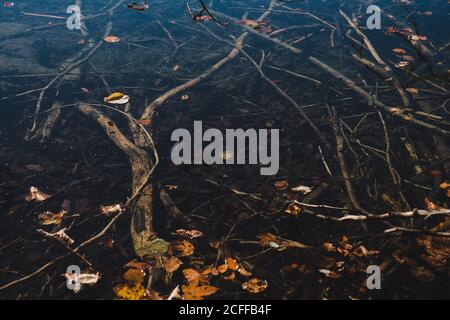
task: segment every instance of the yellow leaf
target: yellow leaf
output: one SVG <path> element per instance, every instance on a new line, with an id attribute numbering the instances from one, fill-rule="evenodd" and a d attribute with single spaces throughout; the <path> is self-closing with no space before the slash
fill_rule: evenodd
<path id="1" fill-rule="evenodd" d="M 124 299 L 127 300 L 138 300 L 142 299 L 145 295 L 145 289 L 142 285 L 142 284 L 139 283 L 130 288 L 128 285 L 120 285 L 114 288 L 114 290 L 118 298 Z"/>
<path id="2" fill-rule="evenodd" d="M 171 243 L 171 248 L 174 254 L 180 257 L 191 256 L 194 252 L 195 248 L 193 244 L 185 240 L 180 240 L 182 241 L 175 241 Z"/>

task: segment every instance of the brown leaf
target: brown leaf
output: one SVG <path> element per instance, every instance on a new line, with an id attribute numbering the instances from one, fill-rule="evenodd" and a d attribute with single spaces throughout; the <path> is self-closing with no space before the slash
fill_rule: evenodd
<path id="1" fill-rule="evenodd" d="M 275 181 L 274 184 L 275 188 L 277 188 L 279 190 L 285 190 L 287 189 L 289 185 L 288 181 L 284 180 L 279 180 L 281 181 Z"/>
<path id="2" fill-rule="evenodd" d="M 130 268 L 132 268 L 140 270 L 144 270 L 148 268 L 149 266 L 150 265 L 146 262 L 139 261 L 133 260 L 129 262 L 125 265 L 125 267 Z"/>
<path id="3" fill-rule="evenodd" d="M 209 285 L 205 285 L 199 286 L 199 281 L 197 280 L 195 281 L 189 282 L 188 285 L 183 285 L 181 286 L 183 294 L 183 300 L 202 300 L 207 296 L 211 295 L 215 293 L 219 290 L 219 288 Z"/>
<path id="4" fill-rule="evenodd" d="M 255 294 L 259 293 L 263 291 L 268 287 L 268 283 L 266 280 L 262 280 L 255 278 L 252 279 L 242 284 L 242 288 L 247 291 Z"/>
<path id="5" fill-rule="evenodd" d="M 188 268 L 183 270 L 183 274 L 187 281 L 190 282 L 197 280 L 200 280 L 202 277 L 202 275 L 197 271 L 196 270 L 191 268 Z"/>
<path id="6" fill-rule="evenodd" d="M 126 281 L 130 283 L 137 284 L 143 283 L 145 276 L 145 272 L 142 270 L 132 268 L 132 269 L 127 270 L 123 277 Z"/>
<path id="7" fill-rule="evenodd" d="M 195 250 L 195 248 L 193 244 L 185 240 L 176 240 L 178 241 L 173 241 L 171 244 L 171 248 L 175 255 L 181 257 L 189 256 L 193 254 Z"/>
<path id="8" fill-rule="evenodd" d="M 204 235 L 201 231 L 193 229 L 193 230 L 178 229 L 175 233 L 178 235 L 184 236 L 189 238 L 192 239 L 203 237 Z"/>
<path id="9" fill-rule="evenodd" d="M 173 272 L 175 271 L 181 266 L 182 262 L 177 258 L 173 256 L 171 256 L 165 261 L 164 266 L 165 270 L 168 272 Z"/>
<path id="10" fill-rule="evenodd" d="M 56 224 L 60 224 L 66 212 L 64 210 L 58 213 L 53 213 L 49 211 L 39 214 L 40 224 L 45 225 Z"/>

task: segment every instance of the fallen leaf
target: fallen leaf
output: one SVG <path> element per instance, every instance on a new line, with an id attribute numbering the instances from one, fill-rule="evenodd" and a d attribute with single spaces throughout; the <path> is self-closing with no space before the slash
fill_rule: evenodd
<path id="1" fill-rule="evenodd" d="M 177 258 L 173 256 L 171 256 L 165 261 L 164 266 L 165 270 L 168 272 L 173 272 L 175 271 L 181 266 L 182 262 L 182 261 Z"/>
<path id="2" fill-rule="evenodd" d="M 412 94 L 418 94 L 419 92 L 419 90 L 415 88 L 409 87 L 405 89 L 406 91 Z"/>
<path id="3" fill-rule="evenodd" d="M 128 285 L 121 285 L 117 286 L 113 289 L 115 292 L 117 297 L 122 299 L 129 300 L 141 300 L 146 295 L 146 291 L 142 284 L 139 283 L 137 284 L 130 288 Z"/>
<path id="4" fill-rule="evenodd" d="M 129 103 L 130 98 L 129 96 L 121 92 L 115 92 L 110 95 L 104 98 L 104 102 L 111 104 L 126 104 L 128 101 Z"/>
<path id="5" fill-rule="evenodd" d="M 225 264 L 223 264 L 217 267 L 218 272 L 220 273 L 224 273 L 228 270 L 228 266 L 225 262 Z"/>
<path id="6" fill-rule="evenodd" d="M 201 231 L 193 229 L 191 230 L 181 229 L 177 229 L 179 230 L 176 230 L 175 234 L 187 237 L 190 239 L 193 239 L 203 237 L 204 235 Z"/>
<path id="7" fill-rule="evenodd" d="M 198 281 L 193 281 L 188 283 L 188 285 L 182 285 L 183 299 L 184 300 L 202 300 L 207 296 L 211 295 L 215 293 L 219 290 L 219 288 L 209 285 L 203 285 L 199 286 L 199 281 L 197 280 Z"/>
<path id="8" fill-rule="evenodd" d="M 103 38 L 104 41 L 108 43 L 115 43 L 120 42 L 120 38 L 118 36 L 112 35 L 108 35 Z"/>
<path id="9" fill-rule="evenodd" d="M 260 245 L 264 247 L 270 246 L 271 247 L 277 249 L 278 251 L 282 251 L 288 248 L 303 248 L 301 249 L 312 248 L 309 246 L 296 241 L 288 240 L 284 239 L 276 236 L 270 233 L 265 233 L 258 236 Z"/>
<path id="10" fill-rule="evenodd" d="M 307 186 L 301 185 L 298 186 L 291 189 L 292 191 L 302 193 L 304 195 L 306 195 L 310 193 L 311 191 L 312 193 L 312 188 Z"/>
<path id="11" fill-rule="evenodd" d="M 190 268 L 188 268 L 183 270 L 183 274 L 185 278 L 188 282 L 193 282 L 191 281 L 199 280 L 202 278 L 202 274 L 200 274 L 197 270 Z"/>
<path id="12" fill-rule="evenodd" d="M 409 62 L 407 61 L 400 61 L 396 64 L 394 65 L 398 68 L 403 68 L 409 65 Z"/>
<path id="13" fill-rule="evenodd" d="M 257 294 L 265 290 L 268 286 L 268 282 L 265 280 L 261 280 L 257 278 L 254 278 L 242 284 L 242 288 L 247 291 L 251 293 Z"/>
<path id="14" fill-rule="evenodd" d="M 178 241 L 174 241 L 171 243 L 171 247 L 175 254 L 176 255 L 180 257 L 191 256 L 194 252 L 195 248 L 193 244 L 185 240 L 182 240 Z"/>
<path id="15" fill-rule="evenodd" d="M 190 97 L 188 94 L 185 94 L 181 96 L 181 100 L 184 101 L 188 100 Z"/>
<path id="16" fill-rule="evenodd" d="M 46 200 L 51 196 L 41 191 L 36 187 L 32 186 L 31 188 L 30 186 L 30 194 L 24 199 L 29 202 L 32 201 L 42 202 Z"/>
<path id="17" fill-rule="evenodd" d="M 144 271 L 139 269 L 132 268 L 128 270 L 127 270 L 124 275 L 123 277 L 126 281 L 130 283 L 135 284 L 143 283 L 145 276 L 146 275 Z"/>
<path id="18" fill-rule="evenodd" d="M 450 183 L 446 181 L 444 182 L 443 182 L 438 186 L 442 189 L 445 190 L 450 188 Z"/>
<path id="19" fill-rule="evenodd" d="M 160 238 L 156 238 L 151 240 L 144 239 L 140 241 L 136 241 L 133 243 L 136 254 L 141 257 L 146 257 L 150 259 L 159 257 L 165 254 L 169 249 L 170 244 L 166 241 Z"/>
<path id="20" fill-rule="evenodd" d="M 415 59 L 413 56 L 409 55 L 403 55 L 400 57 L 406 61 L 412 62 L 416 60 Z"/>
<path id="21" fill-rule="evenodd" d="M 399 48 L 395 48 L 391 50 L 393 51 L 393 52 L 397 54 L 406 54 L 406 50 Z"/>
<path id="22" fill-rule="evenodd" d="M 251 276 L 252 274 L 251 272 L 247 270 L 241 265 L 240 264 L 237 270 L 242 276 L 247 277 Z"/>
<path id="23" fill-rule="evenodd" d="M 299 205 L 294 202 L 291 202 L 288 207 L 285 209 L 285 213 L 296 216 L 301 213 L 302 209 L 300 205 Z"/>
<path id="24" fill-rule="evenodd" d="M 114 205 L 110 205 L 100 206 L 100 210 L 101 214 L 105 215 L 109 215 L 122 212 L 123 210 L 123 209 L 120 204 L 112 204 Z"/>
<path id="25" fill-rule="evenodd" d="M 40 224 L 45 225 L 56 224 L 60 224 L 66 212 L 64 210 L 58 213 L 53 213 L 49 211 L 44 212 L 40 214 L 39 213 Z"/>
<path id="26" fill-rule="evenodd" d="M 147 126 L 151 124 L 151 120 L 149 119 L 140 119 L 136 121 L 138 122 L 137 123 L 143 126 Z"/>
<path id="27" fill-rule="evenodd" d="M 83 285 L 87 285 L 91 286 L 95 284 L 99 281 L 100 277 L 100 273 L 96 272 L 98 273 L 83 273 L 79 274 L 73 273 L 67 273 L 63 274 L 64 277 L 69 281 L 70 281 L 74 284 L 74 288 L 72 290 L 76 293 L 77 293 L 82 289 Z"/>
<path id="28" fill-rule="evenodd" d="M 133 260 L 129 262 L 124 266 L 127 268 L 132 268 L 140 270 L 144 270 L 148 268 L 149 267 L 149 263 L 141 261 L 140 261 Z"/>
<path id="29" fill-rule="evenodd" d="M 285 190 L 287 189 L 289 185 L 288 181 L 284 180 L 279 180 L 281 181 L 275 181 L 274 184 L 275 188 L 277 188 L 279 190 Z"/>
<path id="30" fill-rule="evenodd" d="M 228 266 L 228 269 L 235 271 L 238 270 L 239 265 L 238 264 L 236 260 L 232 258 L 228 257 L 225 260 Z"/>

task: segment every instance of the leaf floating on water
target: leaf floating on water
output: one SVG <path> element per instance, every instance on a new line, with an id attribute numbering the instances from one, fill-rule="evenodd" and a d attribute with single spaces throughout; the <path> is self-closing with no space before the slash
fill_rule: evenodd
<path id="1" fill-rule="evenodd" d="M 312 248 L 309 246 L 295 241 L 283 239 L 270 233 L 265 233 L 258 236 L 259 240 L 259 244 L 264 247 L 269 247 L 269 246 L 278 250 L 278 251 L 282 251 L 288 248 L 302 248 L 300 249 Z"/>
<path id="2" fill-rule="evenodd" d="M 251 293 L 256 294 L 261 292 L 267 289 L 268 285 L 268 283 L 266 280 L 262 280 L 257 278 L 254 278 L 242 284 L 242 288 L 247 291 Z"/>
<path id="3" fill-rule="evenodd" d="M 109 43 L 115 43 L 120 42 L 120 38 L 118 36 L 112 35 L 108 35 L 110 36 L 106 36 L 102 39 L 106 42 Z"/>
<path id="4" fill-rule="evenodd" d="M 104 102 L 111 104 L 125 104 L 129 102 L 130 98 L 129 96 L 124 94 L 124 93 L 119 92 L 115 92 L 110 95 L 104 98 Z"/>
<path id="5" fill-rule="evenodd" d="M 124 276 L 123 276 L 126 281 L 130 283 L 138 284 L 143 283 L 145 276 L 146 275 L 144 271 L 140 269 L 131 268 L 125 272 Z"/>
<path id="6" fill-rule="evenodd" d="M 150 259 L 153 258 L 159 257 L 163 255 L 168 251 L 169 247 L 170 244 L 164 240 L 160 238 L 157 238 L 150 241 L 148 240 L 144 240 L 139 242 L 135 242 L 134 244 L 134 248 L 137 255 L 141 257 L 146 257 Z"/>
<path id="7" fill-rule="evenodd" d="M 173 256 L 170 256 L 164 263 L 164 267 L 166 271 L 171 273 L 174 272 L 183 264 L 182 261 L 177 258 Z"/>
<path id="8" fill-rule="evenodd" d="M 292 191 L 302 193 L 304 195 L 306 195 L 310 193 L 311 191 L 312 193 L 312 188 L 307 186 L 301 185 L 298 186 L 291 189 Z"/>
<path id="9" fill-rule="evenodd" d="M 66 212 L 64 210 L 58 213 L 53 213 L 49 211 L 44 212 L 40 214 L 39 213 L 40 224 L 45 225 L 56 224 L 60 224 Z"/>
<path id="10" fill-rule="evenodd" d="M 215 293 L 219 290 L 219 288 L 209 285 L 203 285 L 199 286 L 199 281 L 198 279 L 196 280 L 188 283 L 188 285 L 183 285 L 181 286 L 183 294 L 183 300 L 203 300 L 205 296 L 209 296 Z"/>
<path id="11" fill-rule="evenodd" d="M 426 41 L 428 37 L 420 35 L 416 35 L 412 34 L 414 35 L 409 35 L 408 38 L 411 42 Z"/>
<path id="12" fill-rule="evenodd" d="M 275 181 L 274 184 L 275 188 L 277 188 L 279 190 L 285 190 L 287 189 L 289 185 L 288 181 L 284 180 L 279 180 L 281 181 Z"/>
<path id="13" fill-rule="evenodd" d="M 109 216 L 107 215 L 109 215 L 122 212 L 124 210 L 121 206 L 120 204 L 112 204 L 114 205 L 110 205 L 100 206 L 100 210 L 101 214 Z"/>
<path id="14" fill-rule="evenodd" d="M 175 241 L 171 243 L 171 248 L 175 255 L 181 257 L 189 256 L 193 254 L 195 249 L 194 245 L 191 243 L 185 240 L 180 240 L 182 241 Z"/>
<path id="15" fill-rule="evenodd" d="M 193 229 L 194 230 L 179 229 L 177 230 L 176 230 L 175 234 L 187 237 L 191 239 L 200 238 L 204 236 L 204 235 L 201 231 Z"/>
<path id="16" fill-rule="evenodd" d="M 98 273 L 83 273 L 79 274 L 73 273 L 66 273 L 62 275 L 66 277 L 67 281 L 68 280 L 75 284 L 73 291 L 77 293 L 82 289 L 83 285 L 87 285 L 91 286 L 97 283 L 101 277 L 100 278 L 100 273 L 96 272 Z"/>
<path id="17" fill-rule="evenodd" d="M 51 196 L 41 191 L 36 187 L 32 186 L 31 188 L 30 186 L 30 194 L 24 199 L 29 202 L 32 201 L 42 202 L 46 200 Z"/>

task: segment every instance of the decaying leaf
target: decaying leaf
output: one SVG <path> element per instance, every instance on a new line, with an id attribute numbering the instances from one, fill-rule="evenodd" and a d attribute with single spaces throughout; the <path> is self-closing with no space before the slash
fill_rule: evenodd
<path id="1" fill-rule="evenodd" d="M 110 95 L 104 98 L 104 102 L 111 104 L 125 104 L 130 101 L 130 97 L 121 92 L 115 92 Z"/>
<path id="2" fill-rule="evenodd" d="M 306 195 L 310 193 L 311 191 L 312 193 L 312 188 L 308 186 L 300 185 L 291 189 L 292 191 L 302 193 L 300 194 Z"/>
<path id="3" fill-rule="evenodd" d="M 193 229 L 194 230 L 177 229 L 179 230 L 176 230 L 175 234 L 187 237 L 187 238 L 192 239 L 203 237 L 204 235 L 201 231 Z"/>
<path id="4" fill-rule="evenodd" d="M 110 205 L 100 206 L 100 210 L 101 214 L 106 215 L 114 214 L 122 212 L 124 210 L 121 206 L 120 204 L 112 204 L 114 205 Z"/>
<path id="5" fill-rule="evenodd" d="M 244 268 L 242 265 L 239 265 L 238 270 L 237 268 L 238 273 L 245 277 L 248 277 L 252 275 L 252 273 Z"/>
<path id="6" fill-rule="evenodd" d="M 301 206 L 297 204 L 294 202 L 290 203 L 289 206 L 285 209 L 285 213 L 296 216 L 300 214 L 302 210 Z"/>
<path id="7" fill-rule="evenodd" d="M 179 240 L 181 241 L 173 241 L 171 244 L 171 248 L 173 252 L 176 256 L 182 257 L 189 256 L 193 254 L 195 249 L 194 245 L 188 241 L 184 240 Z"/>
<path id="8" fill-rule="evenodd" d="M 131 287 L 127 285 L 120 285 L 115 287 L 114 290 L 116 294 L 117 297 L 126 300 L 140 300 L 145 297 L 146 293 L 145 289 L 141 283 L 138 283 Z"/>
<path id="9" fill-rule="evenodd" d="M 74 285 L 73 292 L 77 293 L 82 289 L 83 285 L 87 285 L 91 286 L 95 284 L 99 281 L 100 277 L 100 273 L 96 272 L 98 273 L 83 273 L 79 274 L 73 273 L 66 273 L 62 275 L 67 278 L 67 280 L 72 282 Z"/>
<path id="10" fill-rule="evenodd" d="M 129 262 L 124 266 L 127 268 L 132 268 L 136 269 L 143 270 L 147 269 L 149 267 L 149 263 L 141 261 L 140 261 L 133 260 Z"/>
<path id="11" fill-rule="evenodd" d="M 289 185 L 288 181 L 284 180 L 279 180 L 281 181 L 275 181 L 274 184 L 275 188 L 277 188 L 279 190 L 285 190 L 287 189 Z"/>
<path id="12" fill-rule="evenodd" d="M 144 271 L 139 269 L 132 268 L 128 270 L 127 270 L 124 275 L 123 277 L 127 282 L 135 284 L 142 283 L 143 283 L 145 276 L 146 275 Z"/>
<path id="13" fill-rule="evenodd" d="M 164 267 L 167 272 L 175 272 L 181 265 L 182 263 L 183 262 L 174 256 L 170 256 L 164 263 Z"/>
<path id="14" fill-rule="evenodd" d="M 53 213 L 49 211 L 44 212 L 40 214 L 39 213 L 40 224 L 45 225 L 56 224 L 60 224 L 60 223 L 66 212 L 67 211 L 62 210 L 61 212 L 57 213 Z"/>
<path id="15" fill-rule="evenodd" d="M 24 199 L 29 202 L 32 201 L 42 202 L 46 200 L 51 196 L 41 191 L 36 187 L 32 186 L 31 188 L 30 186 L 30 194 Z"/>
<path id="16" fill-rule="evenodd" d="M 228 266 L 225 262 L 225 264 L 219 265 L 217 268 L 218 272 L 220 273 L 224 273 L 228 270 Z"/>
<path id="17" fill-rule="evenodd" d="M 294 241 L 281 238 L 270 233 L 265 233 L 258 236 L 260 245 L 264 247 L 270 246 L 271 247 L 277 249 L 279 252 L 288 248 L 300 248 L 302 249 L 311 248 L 310 246 Z"/>
<path id="18" fill-rule="evenodd" d="M 262 280 L 257 278 L 254 278 L 242 284 L 242 288 L 247 291 L 255 294 L 259 293 L 263 291 L 268 287 L 268 283 L 266 280 Z"/>
<path id="19" fill-rule="evenodd" d="M 141 257 L 154 258 L 159 257 L 165 254 L 169 249 L 170 244 L 166 241 L 160 238 L 156 238 L 152 240 L 145 240 L 137 242 L 137 241 L 133 243 L 136 254 Z"/>
<path id="20" fill-rule="evenodd" d="M 206 267 L 202 272 L 202 275 L 206 275 L 205 276 L 210 274 L 214 276 L 220 275 L 219 274 L 219 273 L 218 269 L 211 266 Z"/>

